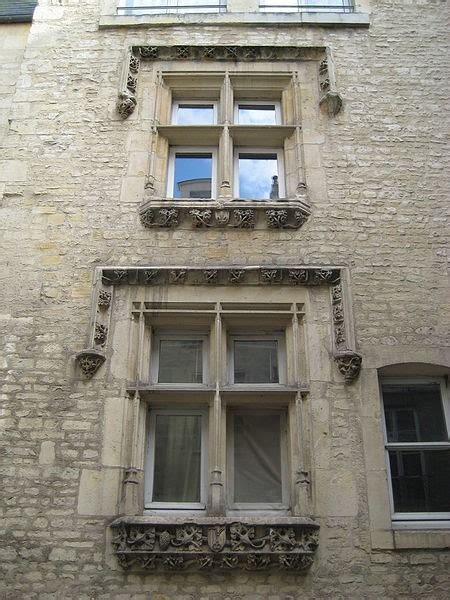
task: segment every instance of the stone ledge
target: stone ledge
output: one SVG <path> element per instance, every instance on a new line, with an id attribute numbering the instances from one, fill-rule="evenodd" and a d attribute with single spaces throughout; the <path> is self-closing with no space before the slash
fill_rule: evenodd
<path id="1" fill-rule="evenodd" d="M 141 517 L 122 517 L 115 520 L 110 526 L 113 531 L 113 543 L 118 561 L 123 568 L 137 567 L 141 569 L 180 570 L 264 570 L 271 569 L 297 571 L 306 571 L 313 562 L 318 543 L 319 525 L 310 519 L 298 517 L 281 517 L 277 518 L 247 517 L 241 521 L 228 517 L 190 517 L 188 520 L 179 516 Z"/>
<path id="2" fill-rule="evenodd" d="M 358 13 L 306 12 L 293 14 L 287 13 L 233 13 L 229 12 L 220 14 L 146 15 L 137 16 L 109 15 L 101 15 L 98 28 L 102 29 L 124 27 L 157 27 L 210 25 L 215 26 L 297 26 L 344 27 L 370 27 L 370 15 L 366 13 Z"/>
<path id="3" fill-rule="evenodd" d="M 211 200 L 205 201 L 183 201 L 168 199 L 146 201 L 141 207 L 139 212 L 141 224 L 147 228 L 170 228 L 181 227 L 198 229 L 203 228 L 272 229 L 298 229 L 306 222 L 310 215 L 309 205 L 299 200 L 275 201 L 231 201 L 223 202 Z"/>

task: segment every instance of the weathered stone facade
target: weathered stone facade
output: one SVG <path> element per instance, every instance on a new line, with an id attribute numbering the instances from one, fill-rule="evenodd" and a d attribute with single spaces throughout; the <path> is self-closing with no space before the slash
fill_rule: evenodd
<path id="1" fill-rule="evenodd" d="M 369 13 L 370 24 L 275 22 L 237 16 L 246 4 L 235 0 L 236 14 L 227 20 L 172 18 L 173 24 L 116 24 L 110 2 L 95 0 L 40 0 L 26 45 L 25 25 L 1 25 L 7 32 L 0 45 L 5 82 L 0 95 L 0 252 L 3 260 L 0 317 L 1 437 L 2 597 L 31 599 L 238 600 L 448 598 L 450 529 L 391 529 L 377 374 L 406 362 L 411 375 L 444 375 L 450 371 L 447 201 L 450 159 L 445 155 L 448 84 L 446 2 L 357 1 L 360 12 Z M 123 569 L 114 554 L 112 522 L 138 504 L 129 439 L 135 399 L 129 381 L 131 303 L 167 300 L 239 298 L 241 288 L 248 295 L 261 288 L 264 302 L 297 297 L 305 308 L 305 387 L 297 397 L 305 412 L 309 442 L 303 450 L 308 468 L 297 477 L 299 504 L 310 530 L 320 525 L 317 548 L 301 551 L 315 556 L 306 569 L 271 569 L 252 554 L 245 565 L 258 565 L 254 570 L 185 572 L 175 564 L 170 573 Z M 262 214 L 255 226 L 196 226 L 186 212 L 176 227 L 142 222 L 143 207 L 160 202 L 165 168 L 149 165 L 154 133 L 154 60 L 141 62 L 133 109 L 127 116 L 116 112 L 123 65 L 130 47 L 157 47 L 303 48 L 292 69 L 298 72 L 302 130 L 294 147 L 301 146 L 301 172 L 307 192 L 308 209 L 300 227 L 268 226 Z M 212 49 L 206 64 L 187 52 L 185 70 L 224 71 Z M 288 69 L 283 58 L 264 55 L 262 70 Z M 330 82 L 319 70 L 325 55 L 332 60 Z M 290 534 L 278 526 L 260 536 L 278 535 L 286 545 Z M 333 273 L 326 285 L 318 281 L 323 270 Z M 255 66 L 249 54 L 244 62 L 249 75 Z M 297 551 L 302 534 L 291 528 Z M 240 280 L 245 269 L 253 269 L 250 281 Z M 163 281 L 155 279 L 160 267 L 167 268 Z M 193 281 L 192 268 L 206 279 Z M 179 70 L 179 57 L 169 63 Z"/>

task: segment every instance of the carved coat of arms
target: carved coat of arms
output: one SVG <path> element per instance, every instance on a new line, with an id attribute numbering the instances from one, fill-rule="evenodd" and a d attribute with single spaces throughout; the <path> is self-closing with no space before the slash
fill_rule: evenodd
<path id="1" fill-rule="evenodd" d="M 207 539 L 208 537 L 208 544 L 212 552 L 220 552 L 224 548 L 226 540 L 226 526 L 215 526 L 208 529 Z"/>

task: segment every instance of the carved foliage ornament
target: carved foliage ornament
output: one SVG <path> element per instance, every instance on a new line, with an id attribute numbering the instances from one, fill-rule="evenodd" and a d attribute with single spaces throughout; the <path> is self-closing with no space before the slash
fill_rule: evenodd
<path id="1" fill-rule="evenodd" d="M 101 353 L 93 349 L 87 349 L 89 350 L 84 350 L 78 353 L 75 358 L 84 376 L 89 379 L 96 373 L 105 360 L 105 356 Z"/>
<path id="2" fill-rule="evenodd" d="M 318 544 L 318 526 L 314 523 L 285 525 L 250 525 L 242 522 L 211 524 L 142 524 L 125 523 L 120 519 L 113 524 L 113 543 L 116 555 L 122 567 L 127 568 L 135 566 L 146 569 L 193 570 L 206 570 L 213 569 L 226 570 L 243 569 L 247 570 L 274 569 L 299 571 L 307 569 L 312 563 Z"/>

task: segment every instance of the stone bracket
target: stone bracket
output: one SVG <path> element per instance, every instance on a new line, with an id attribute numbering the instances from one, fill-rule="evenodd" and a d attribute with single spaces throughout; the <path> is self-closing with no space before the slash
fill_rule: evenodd
<path id="1" fill-rule="evenodd" d="M 319 67 L 318 79 L 319 83 L 319 106 L 330 116 L 334 116 L 340 112 L 343 104 L 341 95 L 337 92 L 334 64 L 332 57 L 331 50 L 326 47 L 326 57 L 320 62 Z"/>
<path id="2" fill-rule="evenodd" d="M 84 376 L 88 379 L 92 378 L 103 363 L 106 358 L 104 354 L 94 349 L 86 349 L 76 354 L 75 359 L 79 366 Z"/>
<path id="3" fill-rule="evenodd" d="M 170 198 L 158 201 L 152 200 L 146 202 L 141 206 L 139 214 L 141 223 L 145 228 L 167 228 L 186 227 L 199 229 L 218 228 L 259 229 L 299 229 L 308 219 L 311 214 L 308 203 L 299 201 L 268 201 L 238 202 L 234 201 L 222 202 L 213 201 L 195 202 L 174 201 Z"/>
<path id="4" fill-rule="evenodd" d="M 286 517 L 276 520 L 251 518 L 247 521 L 236 521 L 229 518 L 212 517 L 196 518 L 191 521 L 185 521 L 173 517 L 152 519 L 145 517 L 122 517 L 110 524 L 113 532 L 113 544 L 119 564 L 126 569 L 132 568 L 177 571 L 182 570 L 199 571 L 222 570 L 227 571 L 241 569 L 252 571 L 273 569 L 299 572 L 307 570 L 313 562 L 319 539 L 319 525 L 310 519 L 297 517 Z"/>

